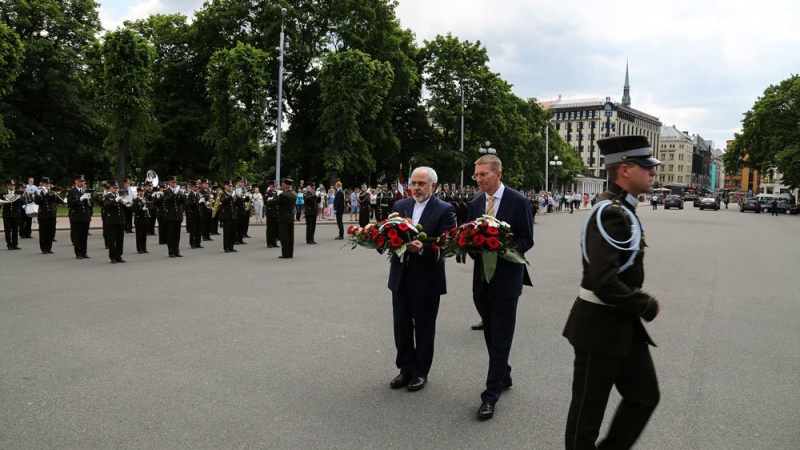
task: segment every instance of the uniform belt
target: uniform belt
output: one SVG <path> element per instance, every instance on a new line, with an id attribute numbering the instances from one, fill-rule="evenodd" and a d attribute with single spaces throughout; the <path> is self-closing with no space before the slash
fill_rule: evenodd
<path id="1" fill-rule="evenodd" d="M 608 306 L 615 306 L 604 302 L 592 291 L 581 287 L 579 294 L 579 298 L 580 298 L 588 302 L 594 303 L 599 305 Z"/>

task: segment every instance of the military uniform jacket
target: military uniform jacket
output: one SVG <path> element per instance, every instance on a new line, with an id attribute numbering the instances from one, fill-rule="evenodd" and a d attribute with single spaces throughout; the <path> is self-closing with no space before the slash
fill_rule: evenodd
<path id="1" fill-rule="evenodd" d="M 39 205 L 39 209 L 38 214 L 39 218 L 49 219 L 57 217 L 57 207 L 60 200 L 55 192 L 49 189 L 44 195 L 37 194 L 34 198 L 34 202 Z"/>
<path id="2" fill-rule="evenodd" d="M 201 208 L 204 207 L 200 202 L 201 194 L 191 191 L 186 195 L 186 213 L 187 219 L 200 219 L 202 215 Z"/>
<path id="3" fill-rule="evenodd" d="M 236 219 L 236 215 L 234 209 L 234 201 L 232 193 L 224 192 L 219 193 L 219 201 L 220 201 L 216 217 L 222 220 L 231 220 Z"/>
<path id="4" fill-rule="evenodd" d="M 358 196 L 359 206 L 361 210 L 365 210 L 369 211 L 370 206 L 370 196 L 368 192 L 361 192 Z"/>
<path id="5" fill-rule="evenodd" d="M 266 214 L 266 217 L 271 218 L 278 218 L 278 213 L 277 192 L 272 190 L 266 190 L 265 193 L 264 198 Z"/>
<path id="6" fill-rule="evenodd" d="M 106 223 L 110 225 L 124 225 L 126 222 L 124 211 L 125 206 L 123 205 L 121 201 L 117 201 L 117 196 L 110 193 L 108 193 L 103 196 L 102 201 L 104 217 L 106 218 Z"/>
<path id="7" fill-rule="evenodd" d="M 92 213 L 92 202 L 91 198 L 83 202 L 80 198 L 83 195 L 77 187 L 73 187 L 66 193 L 67 204 L 69 211 L 69 220 L 75 222 L 87 222 L 91 221 Z"/>
<path id="8" fill-rule="evenodd" d="M 295 206 L 297 194 L 292 190 L 286 190 L 278 195 L 277 201 L 278 205 L 278 220 L 285 222 L 294 222 Z"/>
<path id="9" fill-rule="evenodd" d="M 321 197 L 319 197 L 314 193 L 307 193 L 307 192 L 303 194 L 304 200 L 304 208 L 306 216 L 316 216 L 317 214 L 318 205 L 321 201 Z"/>
<path id="10" fill-rule="evenodd" d="M 186 199 L 183 193 L 179 191 L 176 193 L 170 188 L 168 188 L 164 191 L 162 200 L 164 212 L 164 220 L 182 221 L 183 213 L 183 209 Z"/>
<path id="11" fill-rule="evenodd" d="M 134 215 L 136 219 L 149 219 L 150 215 L 149 207 L 147 200 L 144 199 L 137 196 L 133 201 L 131 208 Z"/>
<path id="12" fill-rule="evenodd" d="M 22 210 L 23 200 L 21 196 L 20 198 L 11 203 L 7 203 L 2 205 L 3 211 L 3 217 L 10 218 L 20 218 L 22 214 Z M 7 192 L 1 195 L 5 201 L 9 195 L 14 193 L 12 192 Z"/>
<path id="13" fill-rule="evenodd" d="M 616 273 L 630 258 L 632 252 L 620 250 L 609 244 L 599 230 L 594 212 L 588 223 L 586 234 L 586 251 L 589 261 L 583 260 L 583 274 L 581 287 L 591 291 L 605 304 L 594 303 L 578 298 L 573 305 L 563 333 L 576 349 L 604 356 L 621 358 L 628 356 L 633 338 L 655 345 L 644 328 L 641 319 L 652 320 L 658 311 L 655 298 L 641 289 L 644 281 L 644 267 L 643 263 L 645 243 L 643 232 L 639 248 L 632 265 L 620 273 Z M 602 211 L 601 223 L 606 232 L 615 240 L 625 241 L 631 237 L 633 224 L 623 208 L 635 213 L 635 205 L 628 200 L 632 196 L 611 182 L 608 190 L 601 195 L 600 200 L 610 199 L 613 203 Z"/>

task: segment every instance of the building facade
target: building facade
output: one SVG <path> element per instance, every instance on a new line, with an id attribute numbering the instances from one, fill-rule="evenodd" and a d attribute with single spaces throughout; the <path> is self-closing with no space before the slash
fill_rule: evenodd
<path id="1" fill-rule="evenodd" d="M 688 134 L 677 129 L 675 125 L 662 126 L 660 130 L 660 138 L 657 156 L 663 162 L 659 167 L 657 177 L 660 186 L 671 189 L 673 194 L 680 194 L 687 188 L 692 186 L 692 166 L 694 145 L 692 139 Z"/>

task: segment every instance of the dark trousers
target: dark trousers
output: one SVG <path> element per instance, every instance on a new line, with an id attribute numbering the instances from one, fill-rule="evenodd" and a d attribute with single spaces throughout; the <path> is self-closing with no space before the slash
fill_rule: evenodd
<path id="1" fill-rule="evenodd" d="M 74 248 L 75 256 L 82 256 L 87 254 L 89 227 L 91 222 L 75 221 L 70 221 L 71 231 L 71 238 Z"/>
<path id="2" fill-rule="evenodd" d="M 147 250 L 146 242 L 148 233 L 149 218 L 136 218 L 135 220 L 136 246 L 137 252 L 146 252 Z"/>
<path id="3" fill-rule="evenodd" d="M 567 450 L 596 449 L 630 449 L 640 435 L 659 401 L 660 395 L 654 367 L 648 346 L 645 342 L 639 341 L 632 345 L 631 354 L 626 358 L 612 358 L 575 351 L 574 374 L 572 388 L 572 399 L 568 414 L 565 439 Z M 609 428 L 607 436 L 595 447 L 610 392 L 615 385 L 622 398 Z"/>
<path id="4" fill-rule="evenodd" d="M 105 247 L 106 249 L 110 248 L 110 235 L 108 230 L 109 230 L 107 221 L 103 218 L 102 223 L 103 235 Z"/>
<path id="5" fill-rule="evenodd" d="M 299 221 L 301 217 L 303 209 L 303 205 L 301 204 L 295 204 L 295 211 L 296 209 L 295 220 L 298 221 Z"/>
<path id="6" fill-rule="evenodd" d="M 316 223 L 317 215 L 312 215 L 306 214 L 305 218 L 306 222 L 306 240 L 308 244 L 314 241 L 315 231 L 316 227 Z"/>
<path id="7" fill-rule="evenodd" d="M 246 226 L 249 225 L 249 215 L 239 215 L 236 222 L 236 238 L 237 242 L 242 243 L 246 232 Z"/>
<path id="8" fill-rule="evenodd" d="M 200 233 L 203 240 L 211 240 L 210 235 L 210 231 L 211 211 L 206 208 L 203 212 L 203 214 L 200 219 Z"/>
<path id="9" fill-rule="evenodd" d="M 420 286 L 411 286 L 403 281 L 400 292 L 393 292 L 392 297 L 395 345 L 397 350 L 396 365 L 401 372 L 408 373 L 413 377 L 426 377 L 432 364 L 434 349 L 436 322 L 440 301 L 440 295 L 428 295 Z"/>
<path id="10" fill-rule="evenodd" d="M 484 289 L 480 291 L 473 291 L 473 297 L 475 306 L 484 324 L 484 337 L 489 356 L 489 365 L 485 389 L 481 396 L 482 401 L 494 404 L 500 397 L 504 380 L 511 380 L 511 367 L 508 363 L 509 356 L 514 334 L 515 328 L 518 297 L 502 297 L 494 295 L 489 287 L 484 282 Z"/>
<path id="11" fill-rule="evenodd" d="M 235 234 L 234 225 L 236 221 L 229 219 L 222 219 L 223 226 L 223 249 L 227 251 L 234 249 L 235 238 Z"/>
<path id="12" fill-rule="evenodd" d="M 7 244 L 8 248 L 13 248 L 18 246 L 19 232 L 19 226 L 20 218 L 10 218 L 4 216 L 3 218 L 5 239 Z"/>
<path id="13" fill-rule="evenodd" d="M 19 237 L 28 238 L 32 238 L 32 227 L 33 217 L 24 214 L 20 219 L 20 226 Z"/>
<path id="14" fill-rule="evenodd" d="M 162 245 L 167 243 L 166 232 L 166 222 L 163 217 L 157 217 L 158 229 L 158 244 Z"/>
<path id="15" fill-rule="evenodd" d="M 201 223 L 203 219 L 202 217 L 198 217 L 194 218 L 187 218 L 187 225 L 189 234 L 190 246 L 193 248 L 201 246 Z"/>
<path id="16" fill-rule="evenodd" d="M 156 220 L 157 220 L 156 216 L 152 216 L 149 218 L 148 229 L 148 234 L 153 235 L 155 235 L 155 230 Z"/>
<path id="17" fill-rule="evenodd" d="M 179 254 L 180 250 L 179 248 L 181 232 L 181 220 L 164 220 L 163 223 L 165 227 L 166 241 L 168 251 L 170 255 Z"/>
<path id="18" fill-rule="evenodd" d="M 266 241 L 268 247 L 274 247 L 278 245 L 277 243 L 279 231 L 278 218 L 276 217 L 269 217 L 269 215 L 266 219 Z"/>
<path id="19" fill-rule="evenodd" d="M 116 261 L 122 257 L 124 244 L 125 224 L 107 224 L 107 228 L 109 257 L 111 261 Z"/>
<path id="20" fill-rule="evenodd" d="M 339 232 L 338 237 L 342 237 L 344 236 L 344 232 L 343 219 L 344 211 L 336 211 L 336 219 L 337 225 Z"/>
<path id="21" fill-rule="evenodd" d="M 362 207 L 359 212 L 359 227 L 364 227 L 369 223 L 370 219 L 370 210 L 369 206 L 365 206 L 367 207 Z"/>
<path id="22" fill-rule="evenodd" d="M 125 222 L 126 222 L 125 231 L 127 233 L 132 233 L 133 231 L 133 213 L 131 209 L 129 208 L 124 208 Z"/>
<path id="23" fill-rule="evenodd" d="M 281 253 L 284 258 L 293 258 L 294 236 L 294 223 L 291 221 L 281 221 L 279 224 L 279 236 L 281 247 Z"/>
<path id="24" fill-rule="evenodd" d="M 38 220 L 39 224 L 39 240 L 40 250 L 43 252 L 48 252 L 52 250 L 52 245 L 55 235 L 56 219 L 55 217 L 49 218 L 44 218 L 40 217 Z"/>
<path id="25" fill-rule="evenodd" d="M 240 226 L 242 230 L 242 236 L 244 237 L 248 237 L 248 235 L 250 220 L 251 215 L 249 210 L 246 215 L 240 216 Z"/>

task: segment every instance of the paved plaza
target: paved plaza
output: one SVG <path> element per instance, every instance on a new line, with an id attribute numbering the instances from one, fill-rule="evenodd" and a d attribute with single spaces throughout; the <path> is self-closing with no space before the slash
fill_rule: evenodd
<path id="1" fill-rule="evenodd" d="M 181 245 L 184 258 L 171 259 L 155 237 L 149 237 L 149 255 L 136 255 L 134 234 L 125 235 L 125 264 L 110 265 L 99 230 L 91 231 L 88 260 L 75 260 L 67 231 L 58 231 L 54 255 L 41 255 L 36 238 L 20 241 L 21 251 L 0 250 L 0 448 L 341 448 L 491 448 L 562 449 L 572 372 L 572 348 L 560 334 L 581 280 L 579 238 L 586 211 L 537 216 L 529 269 L 535 286 L 522 291 L 511 361 L 515 385 L 499 400 L 494 420 L 479 423 L 475 417 L 489 362 L 482 335 L 468 327 L 479 320 L 471 301 L 471 267 L 447 262 L 448 294 L 441 299 L 435 357 L 426 388 L 416 393 L 387 388 L 396 373 L 386 257 L 364 249 L 351 250 L 335 240 L 336 226 L 317 226 L 317 245 L 306 245 L 303 225 L 296 225 L 295 259 L 279 260 L 280 249 L 267 249 L 262 226 L 250 226 L 251 239 L 234 254 L 223 253 L 221 236 L 193 251 L 184 232 Z M 742 213 L 735 209 L 715 211 L 652 209 L 647 204 L 640 208 L 647 244 L 645 288 L 662 299 L 663 312 L 648 328 L 659 347 L 652 350 L 663 397 L 638 445 L 639 449 L 796 449 L 800 438 L 800 300 L 796 287 L 800 258 L 800 217 Z M 620 398 L 614 392 L 606 416 L 606 424 Z"/>

